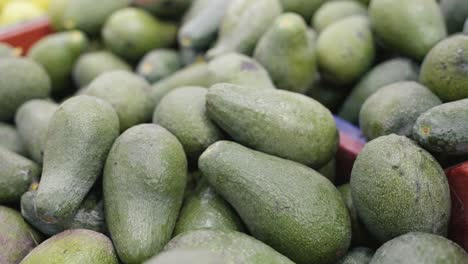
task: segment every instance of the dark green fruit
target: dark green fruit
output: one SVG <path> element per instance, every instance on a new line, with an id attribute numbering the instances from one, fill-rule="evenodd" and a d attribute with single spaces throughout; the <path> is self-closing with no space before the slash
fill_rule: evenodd
<path id="1" fill-rule="evenodd" d="M 24 144 L 19 134 L 19 133 L 15 127 L 9 124 L 0 122 L 0 147 L 3 147 L 13 152 L 17 153 L 23 156 L 26 152 Z"/>
<path id="2" fill-rule="evenodd" d="M 205 250 L 183 249 L 176 249 L 167 251 L 158 255 L 143 263 L 146 264 L 179 264 L 183 263 L 198 264 L 215 264 L 226 263 L 226 259 L 224 258 L 222 254 L 218 253 L 211 252 L 210 250 Z"/>
<path id="3" fill-rule="evenodd" d="M 193 0 L 134 0 L 133 3 L 136 6 L 148 10 L 154 14 L 158 17 L 169 18 L 179 18 L 189 7 L 192 4 Z"/>
<path id="4" fill-rule="evenodd" d="M 454 33 L 460 32 L 463 30 L 463 26 L 465 21 L 468 17 L 468 2 L 464 0 L 441 0 L 440 5 L 442 12 L 443 12 L 447 27 L 449 33 L 453 34 Z"/>
<path id="5" fill-rule="evenodd" d="M 327 2 L 327 0 L 280 0 L 281 3 L 285 12 L 293 12 L 302 15 L 308 22 L 312 16 L 321 5 Z"/>
<path id="6" fill-rule="evenodd" d="M 352 0 L 343 0 L 341 1 L 332 1 L 324 3 L 317 11 L 314 15 L 311 23 L 314 29 L 319 32 L 323 31 L 327 27 L 332 24 L 340 20 L 350 16 L 357 15 L 367 15 L 367 8 L 362 4 L 356 1 Z"/>
<path id="7" fill-rule="evenodd" d="M 158 81 L 169 76 L 178 70 L 182 67 L 180 58 L 177 52 L 173 50 L 167 49 L 157 49 L 146 54 L 142 59 L 138 65 L 136 70 L 139 75 L 144 77 L 148 82 L 153 83 Z"/>

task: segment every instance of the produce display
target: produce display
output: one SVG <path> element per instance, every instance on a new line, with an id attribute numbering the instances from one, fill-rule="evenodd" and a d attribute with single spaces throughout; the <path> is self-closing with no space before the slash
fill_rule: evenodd
<path id="1" fill-rule="evenodd" d="M 468 152 L 468 0 L 61 0 L 0 0 L 0 264 L 187 264 L 266 264 L 270 263 L 335 264 L 468 264 Z M 33 34 L 24 26 L 39 17 L 47 17 L 49 29 L 28 46 L 14 46 L 10 36 Z"/>

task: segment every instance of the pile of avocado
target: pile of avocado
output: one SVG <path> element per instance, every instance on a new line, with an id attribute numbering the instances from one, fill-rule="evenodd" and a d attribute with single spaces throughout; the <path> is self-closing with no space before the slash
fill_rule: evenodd
<path id="1" fill-rule="evenodd" d="M 468 158 L 468 0 L 59 0 L 52 0 L 49 18 L 56 32 L 35 43 L 25 57 L 18 57 L 18 49 L 0 43 L 0 264 L 118 264 L 238 264 L 296 263 L 301 264 L 468 264 L 468 252 L 447 237 L 451 218 L 450 188 L 443 168 Z M 340 138 L 333 114 L 359 126 L 368 142 L 354 163 L 350 182 L 336 187 L 336 156 Z"/>

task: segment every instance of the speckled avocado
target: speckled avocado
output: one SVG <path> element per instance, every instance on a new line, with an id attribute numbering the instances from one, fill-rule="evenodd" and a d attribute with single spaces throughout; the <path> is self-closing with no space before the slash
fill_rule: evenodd
<path id="1" fill-rule="evenodd" d="M 323 4 L 317 11 L 314 15 L 311 23 L 314 29 L 321 33 L 324 29 L 328 26 L 335 22 L 347 17 L 355 15 L 367 15 L 367 7 L 360 3 L 356 1 L 352 0 L 343 0 L 339 1 L 330 1 Z"/>
<path id="2" fill-rule="evenodd" d="M 175 50 L 167 49 L 156 49 L 146 54 L 142 59 L 138 65 L 136 71 L 139 75 L 145 78 L 148 82 L 153 83 L 171 75 L 182 67 L 181 60 L 178 54 Z"/>
<path id="3" fill-rule="evenodd" d="M 24 144 L 19 134 L 19 133 L 15 127 L 9 124 L 0 122 L 0 147 L 3 147 L 13 152 L 17 153 L 23 156 L 26 152 Z"/>
<path id="4" fill-rule="evenodd" d="M 366 227 L 379 241 L 384 242 L 406 233 L 416 231 L 432 233 L 446 236 L 451 206 L 449 188 L 446 177 L 442 169 L 435 159 L 426 151 L 404 136 L 390 135 L 380 137 L 368 143 L 358 156 L 353 167 L 350 185 L 353 201 L 358 213 Z"/>
<path id="5" fill-rule="evenodd" d="M 432 152 L 461 155 L 468 154 L 468 99 L 467 99 L 446 103 L 433 108 L 422 114 L 417 120 L 413 128 L 413 137 L 423 147 Z"/>
<path id="6" fill-rule="evenodd" d="M 72 230 L 68 230 L 54 236 L 45 241 L 29 253 L 19 264 L 38 264 L 42 263 L 59 264 L 65 263 L 70 264 L 80 264 L 84 263 L 95 264 L 115 264 L 119 263 L 110 239 L 103 234 L 89 230 L 81 229 L 76 229 Z"/>
<path id="7" fill-rule="evenodd" d="M 332 158 L 328 163 L 321 168 L 316 171 L 320 173 L 320 174 L 328 179 L 333 183 L 335 181 L 336 175 L 336 159 L 334 158 Z"/>
<path id="8" fill-rule="evenodd" d="M 358 247 L 351 250 L 340 260 L 335 264 L 368 264 L 371 260 L 374 253 L 371 249 L 362 247 Z"/>
<path id="9" fill-rule="evenodd" d="M 359 123 L 362 131 L 366 138 L 370 140 L 384 135 L 395 134 L 407 136 L 411 136 L 413 127 L 418 117 L 423 113 L 432 108 L 441 104 L 441 100 L 425 87 L 415 82 L 399 82 L 381 88 L 366 100 L 361 109 L 359 119 Z"/>
<path id="10" fill-rule="evenodd" d="M 334 120 L 329 110 L 311 98 L 295 93 L 281 90 L 267 89 L 261 90 L 229 84 L 218 84 L 209 89 L 207 96 L 207 111 L 210 118 L 237 141 L 257 150 L 284 158 L 292 160 L 317 168 L 324 166 L 335 154 L 338 143 L 338 134 Z M 317 142 L 317 138 L 322 139 Z"/>
<path id="11" fill-rule="evenodd" d="M 233 206 L 253 236 L 271 246 L 297 263 L 329 263 L 338 259 L 346 253 L 351 239 L 351 228 L 349 214 L 339 192 L 330 181 L 315 171 L 303 165 L 249 149 L 233 142 L 225 141 L 219 141 L 208 148 L 199 159 L 199 167 L 202 173 L 219 194 Z"/>
<path id="12" fill-rule="evenodd" d="M 463 26 L 465 21 L 468 17 L 468 2 L 464 0 L 440 0 L 440 6 L 444 16 L 447 27 L 449 33 L 455 33 L 463 31 Z"/>
<path id="13" fill-rule="evenodd" d="M 103 188 L 106 221 L 114 244 L 120 258 L 125 263 L 141 263 L 161 251 L 165 244 L 170 240 L 182 202 L 186 183 L 187 163 L 183 149 L 176 137 L 160 126 L 152 124 L 143 124 L 131 128 L 124 132 L 114 143 L 107 159 L 104 171 Z"/>

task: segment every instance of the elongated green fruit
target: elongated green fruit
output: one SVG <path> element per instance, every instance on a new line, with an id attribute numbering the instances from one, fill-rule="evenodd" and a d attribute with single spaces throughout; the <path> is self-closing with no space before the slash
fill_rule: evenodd
<path id="1" fill-rule="evenodd" d="M 171 75 L 182 67 L 182 63 L 178 53 L 174 50 L 168 49 L 157 49 L 146 54 L 142 59 L 138 65 L 136 70 L 139 75 L 144 77 L 148 82 L 153 83 Z"/>
<path id="2" fill-rule="evenodd" d="M 186 181 L 187 163 L 182 146 L 176 138 L 164 128 L 153 124 L 143 124 L 131 128 L 122 134 L 113 145 L 106 162 L 103 187 L 106 219 L 111 236 L 119 256 L 124 263 L 140 263 L 159 253 L 171 237 L 182 202 Z"/>
<path id="3" fill-rule="evenodd" d="M 6 123 L 4 123 L 0 122 L 0 147 L 3 147 L 18 154 L 23 155 L 26 153 L 25 147 L 23 141 L 20 136 L 19 133 L 15 127 Z"/>

